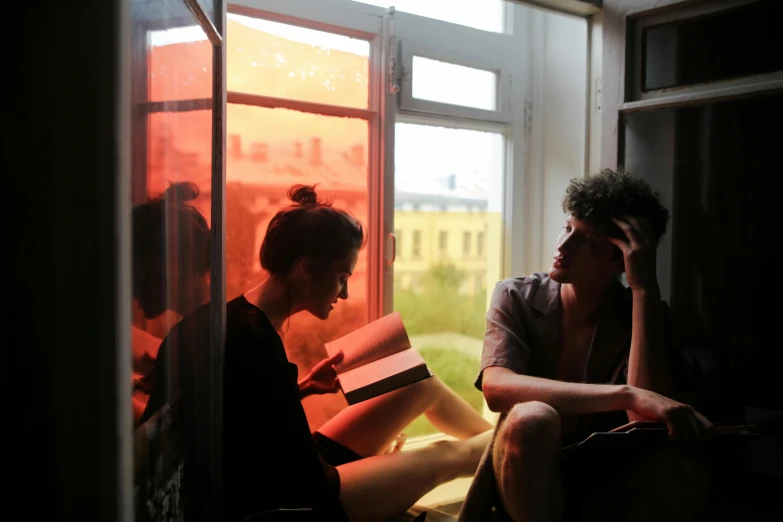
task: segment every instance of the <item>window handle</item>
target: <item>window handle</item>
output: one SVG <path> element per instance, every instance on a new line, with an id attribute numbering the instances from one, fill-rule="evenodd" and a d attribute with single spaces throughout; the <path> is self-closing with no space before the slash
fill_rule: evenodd
<path id="1" fill-rule="evenodd" d="M 387 261 L 387 265 L 393 264 L 396 259 L 396 238 L 393 233 L 387 233 L 387 251 L 391 252 L 391 258 Z"/>

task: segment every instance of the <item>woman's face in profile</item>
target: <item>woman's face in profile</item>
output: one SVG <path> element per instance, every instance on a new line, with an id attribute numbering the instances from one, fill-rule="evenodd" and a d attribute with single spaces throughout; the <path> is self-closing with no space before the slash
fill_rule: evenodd
<path id="1" fill-rule="evenodd" d="M 335 259 L 324 269 L 315 271 L 311 277 L 308 298 L 305 309 L 319 319 L 326 320 L 329 316 L 338 300 L 348 298 L 348 281 L 354 270 L 358 257 L 358 249 L 352 249 L 346 256 Z"/>

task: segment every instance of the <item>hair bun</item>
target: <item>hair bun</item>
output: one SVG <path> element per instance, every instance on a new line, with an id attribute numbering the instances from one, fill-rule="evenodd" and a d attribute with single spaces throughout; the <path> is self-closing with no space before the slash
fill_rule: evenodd
<path id="1" fill-rule="evenodd" d="M 164 199 L 174 202 L 181 202 L 190 201 L 196 199 L 200 192 L 198 185 L 192 182 L 178 182 L 176 183 L 172 183 L 165 191 L 163 195 Z"/>
<path id="2" fill-rule="evenodd" d="M 298 184 L 291 187 L 288 192 L 288 198 L 294 203 L 302 205 L 318 205 L 318 200 L 315 190 L 315 185 L 311 186 Z"/>

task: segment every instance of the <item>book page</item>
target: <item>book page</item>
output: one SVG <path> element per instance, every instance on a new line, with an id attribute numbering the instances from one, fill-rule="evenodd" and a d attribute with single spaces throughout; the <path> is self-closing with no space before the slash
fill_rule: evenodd
<path id="1" fill-rule="evenodd" d="M 347 371 L 339 376 L 341 387 L 344 393 L 348 393 L 352 391 L 401 373 L 414 367 L 419 366 L 425 366 L 426 364 L 423 358 L 416 350 L 411 348 L 391 355 L 372 362 L 364 366 Z M 402 385 L 409 383 L 400 383 Z"/>
<path id="2" fill-rule="evenodd" d="M 399 313 L 395 312 L 378 319 L 340 338 L 324 344 L 329 357 L 340 350 L 344 351 L 344 358 L 339 364 L 335 365 L 335 370 L 339 374 L 369 363 L 411 347 L 410 343 Z"/>

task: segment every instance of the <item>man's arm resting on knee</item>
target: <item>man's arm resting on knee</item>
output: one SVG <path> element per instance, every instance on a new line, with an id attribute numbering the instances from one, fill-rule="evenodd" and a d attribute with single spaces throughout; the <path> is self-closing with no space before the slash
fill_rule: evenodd
<path id="1" fill-rule="evenodd" d="M 688 406 L 651 391 L 630 385 L 610 385 L 564 382 L 517 374 L 511 369 L 499 366 L 490 366 L 483 371 L 483 391 L 491 411 L 502 412 L 507 411 L 519 402 L 540 401 L 556 409 L 561 416 L 623 410 L 635 412 L 642 418 L 665 423 L 673 437 L 691 440 L 704 436 L 712 425 L 710 421 Z"/>
<path id="2" fill-rule="evenodd" d="M 552 406 L 563 416 L 630 409 L 633 402 L 633 387 L 625 385 L 609 385 L 566 382 L 518 374 L 511 369 L 500 366 L 491 366 L 484 370 L 482 388 L 489 407 L 492 411 L 499 412 L 508 411 L 511 407 L 520 402 L 539 401 Z"/>
<path id="3" fill-rule="evenodd" d="M 663 345 L 660 307 L 660 294 L 656 284 L 651 291 L 635 291 L 633 295 L 632 329 L 631 344 L 629 356 L 627 381 L 629 385 L 652 391 L 671 398 L 675 395 L 668 355 L 668 348 Z M 626 410 L 630 421 L 647 420 L 646 418 L 630 410 Z"/>

